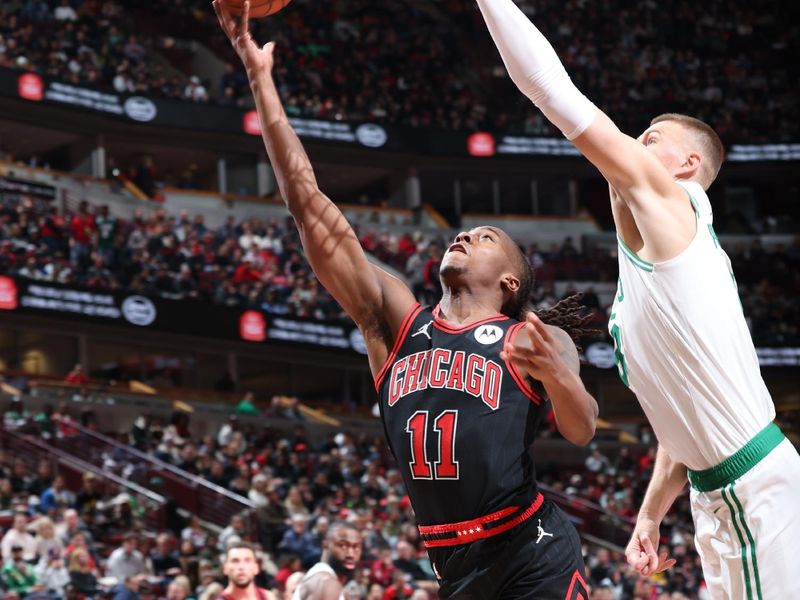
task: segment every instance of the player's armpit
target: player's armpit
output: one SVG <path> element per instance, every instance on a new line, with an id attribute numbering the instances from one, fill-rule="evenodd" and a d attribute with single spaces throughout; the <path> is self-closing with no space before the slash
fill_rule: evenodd
<path id="1" fill-rule="evenodd" d="M 653 262 L 658 262 L 672 258 L 685 249 L 694 237 L 696 229 L 694 212 L 687 194 L 675 181 L 673 177 L 652 153 L 646 150 L 643 144 L 620 131 L 606 115 L 598 111 L 594 121 L 573 143 L 598 169 L 633 216 L 641 241 L 626 235 L 625 228 L 618 217 L 619 210 L 615 211 L 615 221 L 618 231 L 625 242 L 636 252 L 644 249 L 644 259 Z"/>

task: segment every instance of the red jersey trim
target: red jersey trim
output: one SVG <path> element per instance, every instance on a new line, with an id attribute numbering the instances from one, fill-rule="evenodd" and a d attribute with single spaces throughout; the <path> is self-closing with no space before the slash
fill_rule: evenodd
<path id="1" fill-rule="evenodd" d="M 453 334 L 460 333 L 484 324 L 496 321 L 509 320 L 508 316 L 500 314 L 460 327 L 457 328 L 450 325 L 444 321 L 439 317 L 440 308 L 438 304 L 433 310 L 434 322 L 435 327 L 447 333 Z"/>
<path id="2" fill-rule="evenodd" d="M 375 387 L 378 392 L 383 379 L 390 366 L 393 364 L 398 352 L 408 333 L 409 328 L 418 314 L 423 310 L 419 303 L 415 303 L 407 314 L 402 323 L 397 337 L 384 365 L 375 378 Z"/>
<path id="3" fill-rule="evenodd" d="M 457 536 L 444 539 L 428 540 L 422 540 L 426 548 L 461 545 L 481 539 L 492 537 L 509 530 L 533 516 L 541 507 L 544 500 L 542 494 L 538 493 L 536 498 L 530 506 L 514 518 L 496 527 L 485 528 L 485 524 L 490 524 L 518 511 L 520 507 L 513 506 L 473 520 L 456 523 L 431 526 L 417 526 L 421 536 L 440 534 L 455 533 Z"/>
<path id="4" fill-rule="evenodd" d="M 521 391 L 533 402 L 538 405 L 541 403 L 542 399 L 530 386 L 527 382 L 525 377 L 520 373 L 516 366 L 512 361 L 506 360 L 505 363 L 515 382 Z M 521 322 L 509 328 L 507 335 L 507 342 L 513 344 L 517 334 L 524 326 L 526 322 Z"/>

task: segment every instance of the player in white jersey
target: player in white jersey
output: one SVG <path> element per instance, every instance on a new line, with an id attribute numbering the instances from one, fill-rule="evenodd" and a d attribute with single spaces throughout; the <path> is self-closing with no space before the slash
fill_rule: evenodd
<path id="1" fill-rule="evenodd" d="M 723 159 L 723 147 L 716 133 L 703 122 L 676 113 L 657 117 L 637 140 L 624 134 L 574 86 L 551 45 L 511 0 L 476 0 L 513 81 L 603 174 L 610 186 L 611 203 L 620 246 L 620 281 L 609 327 L 616 344 L 616 357 L 622 379 L 636 394 L 657 435 L 659 445 L 654 472 L 626 552 L 629 563 L 645 576 L 674 565 L 664 552 L 657 554 L 660 522 L 689 479 L 697 545 L 711 597 L 735 600 L 800 597 L 800 580 L 795 573 L 800 554 L 800 456 L 774 423 L 775 409 L 762 378 L 753 344 L 743 315 L 728 257 L 720 247 L 713 229 L 711 207 L 705 192 L 715 179 Z"/>
<path id="2" fill-rule="evenodd" d="M 291 596 L 291 600 L 345 600 L 343 585 L 352 578 L 362 553 L 362 533 L 351 524 L 344 522 L 336 522 L 330 526 L 323 542 L 323 553 L 320 561 L 310 568 L 308 572 L 304 575 Z"/>

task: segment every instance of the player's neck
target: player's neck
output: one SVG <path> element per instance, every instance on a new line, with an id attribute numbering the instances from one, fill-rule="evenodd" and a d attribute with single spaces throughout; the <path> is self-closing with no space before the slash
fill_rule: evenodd
<path id="1" fill-rule="evenodd" d="M 235 600 L 260 600 L 255 582 L 251 582 L 251 584 L 245 588 L 243 588 L 230 584 L 227 587 L 224 591 L 225 597 Z"/>
<path id="2" fill-rule="evenodd" d="M 331 563 L 329 554 L 327 550 L 322 552 L 322 554 L 319 562 L 324 564 L 330 567 L 334 571 L 334 575 L 339 582 L 342 583 L 346 580 L 338 573 Z"/>
<path id="3" fill-rule="evenodd" d="M 445 288 L 442 298 L 439 304 L 439 318 L 449 324 L 457 327 L 497 315 L 499 311 L 497 307 L 497 299 L 488 293 L 482 294 L 477 294 L 467 289 L 453 289 Z"/>

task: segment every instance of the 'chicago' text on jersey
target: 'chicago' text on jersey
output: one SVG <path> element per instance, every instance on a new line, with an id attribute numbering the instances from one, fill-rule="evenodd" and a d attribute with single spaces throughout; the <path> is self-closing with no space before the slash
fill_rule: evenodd
<path id="1" fill-rule="evenodd" d="M 453 351 L 443 348 L 436 348 L 415 353 L 400 359 L 392 366 L 389 384 L 388 407 L 392 406 L 400 399 L 412 393 L 427 389 L 450 389 L 465 392 L 481 400 L 494 411 L 498 408 L 502 388 L 503 370 L 499 364 L 473 352 L 468 355 L 463 351 Z"/>

